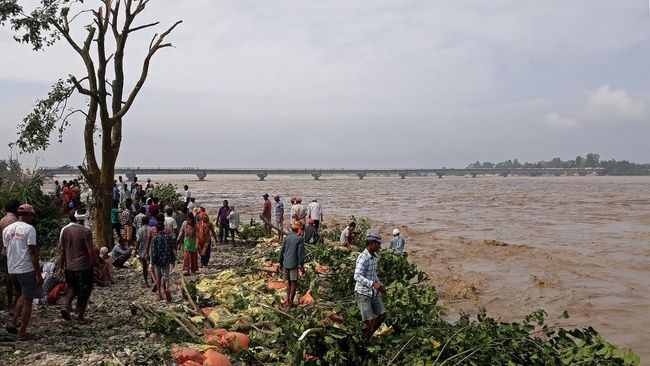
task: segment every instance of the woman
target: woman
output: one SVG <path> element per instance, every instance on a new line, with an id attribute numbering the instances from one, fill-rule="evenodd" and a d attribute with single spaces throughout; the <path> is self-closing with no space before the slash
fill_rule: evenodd
<path id="1" fill-rule="evenodd" d="M 214 226 L 209 220 L 209 218 L 206 212 L 202 212 L 200 216 L 199 222 L 197 226 L 197 241 L 198 251 L 201 257 L 201 267 L 207 267 L 210 258 L 211 250 L 211 233 L 217 242 L 217 238 Z"/>
<path id="2" fill-rule="evenodd" d="M 193 215 L 189 214 L 186 220 L 183 224 L 180 230 L 177 242 L 177 247 L 180 247 L 181 243 L 183 244 L 183 270 L 186 272 L 183 274 L 187 276 L 197 272 L 198 268 L 197 251 L 197 230 L 195 221 Z"/>

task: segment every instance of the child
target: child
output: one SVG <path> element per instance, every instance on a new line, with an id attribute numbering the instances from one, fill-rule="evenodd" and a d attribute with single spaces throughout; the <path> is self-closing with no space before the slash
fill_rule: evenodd
<path id="1" fill-rule="evenodd" d="M 161 289 L 164 289 L 165 298 L 168 302 L 171 301 L 171 296 L 169 279 L 171 267 L 175 262 L 175 252 L 173 239 L 172 235 L 164 230 L 164 222 L 158 220 L 157 227 L 157 234 L 153 239 L 151 245 L 151 262 L 155 267 L 156 278 L 155 278 L 158 295 L 158 300 L 162 300 Z"/>
<path id="2" fill-rule="evenodd" d="M 192 273 L 196 273 L 198 269 L 197 246 L 197 231 L 194 217 L 192 214 L 188 214 L 187 220 L 183 224 L 180 231 L 177 243 L 179 248 L 182 242 L 184 251 L 183 258 L 183 270 L 185 271 L 184 275 L 188 276 Z"/>

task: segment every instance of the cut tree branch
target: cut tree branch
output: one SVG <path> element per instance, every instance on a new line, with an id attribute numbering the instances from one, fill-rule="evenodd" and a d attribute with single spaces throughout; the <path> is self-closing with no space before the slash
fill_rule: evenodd
<path id="1" fill-rule="evenodd" d="M 148 24 L 140 26 L 139 26 L 129 29 L 129 31 L 130 33 L 147 28 L 158 25 L 161 22 L 156 22 Z"/>

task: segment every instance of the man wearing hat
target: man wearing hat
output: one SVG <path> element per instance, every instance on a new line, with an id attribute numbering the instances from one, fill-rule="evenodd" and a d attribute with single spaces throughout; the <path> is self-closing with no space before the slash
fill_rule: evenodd
<path id="1" fill-rule="evenodd" d="M 368 233 L 366 237 L 366 248 L 357 258 L 354 275 L 356 300 L 361 313 L 363 324 L 363 333 L 369 341 L 374 332 L 378 329 L 385 319 L 385 308 L 380 293 L 386 296 L 386 291 L 377 274 L 378 262 L 378 258 L 376 254 L 380 248 L 382 243 L 381 237 L 375 233 Z"/>
<path id="2" fill-rule="evenodd" d="M 85 209 L 80 209 L 70 216 L 71 222 L 62 229 L 60 235 L 60 248 L 61 252 L 59 268 L 64 271 L 67 285 L 65 309 L 61 310 L 61 317 L 66 320 L 71 320 L 72 303 L 76 297 L 77 300 L 77 319 L 80 323 L 86 321 L 84 317 L 89 298 L 92 293 L 94 268 L 99 268 L 99 261 L 94 244 L 91 231 L 83 225 L 89 216 Z"/>
<path id="3" fill-rule="evenodd" d="M 270 237 L 272 233 L 271 228 L 272 209 L 272 205 L 269 199 L 269 196 L 266 192 L 263 196 L 264 201 L 262 214 L 260 216 L 263 221 L 264 221 L 265 227 L 266 237 Z"/>
<path id="4" fill-rule="evenodd" d="M 304 244 L 304 238 L 297 233 L 302 229 L 302 223 L 297 221 L 292 224 L 292 233 L 284 238 L 281 249 L 279 259 L 279 263 L 284 273 L 284 279 L 288 282 L 287 291 L 287 300 L 281 304 L 292 308 L 296 292 L 299 272 L 300 271 L 304 270 L 305 251 Z"/>
<path id="5" fill-rule="evenodd" d="M 394 252 L 403 254 L 404 253 L 405 245 L 405 238 L 401 237 L 399 229 L 395 228 L 392 233 L 393 237 L 390 242 L 389 246 L 389 250 L 393 251 Z"/>
<path id="6" fill-rule="evenodd" d="M 36 230 L 31 224 L 36 216 L 34 209 L 30 204 L 23 204 L 17 210 L 18 221 L 6 227 L 3 231 L 3 239 L 8 260 L 8 272 L 15 284 L 19 285 L 21 295 L 16 303 L 12 320 L 6 327 L 7 331 L 11 333 L 17 333 L 17 341 L 27 340 L 27 327 L 31 318 L 33 298 L 42 298 L 42 287 L 43 281 L 39 261 L 39 253 L 36 241 Z M 22 319 L 20 329 L 17 330 L 18 318 Z"/>

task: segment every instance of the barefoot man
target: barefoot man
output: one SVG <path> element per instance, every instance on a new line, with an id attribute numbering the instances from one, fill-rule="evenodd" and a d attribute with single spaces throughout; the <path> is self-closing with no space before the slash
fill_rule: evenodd
<path id="1" fill-rule="evenodd" d="M 94 268 L 100 268 L 98 256 L 93 243 L 92 233 L 84 224 L 89 215 L 85 209 L 80 209 L 71 215 L 71 223 L 66 226 L 61 230 L 60 237 L 60 245 L 61 253 L 59 265 L 60 271 L 65 272 L 65 280 L 67 284 L 65 309 L 61 310 L 61 317 L 66 320 L 71 320 L 72 304 L 76 297 L 77 303 L 77 320 L 80 322 L 86 322 L 85 314 L 87 306 L 93 287 L 93 280 Z"/>

